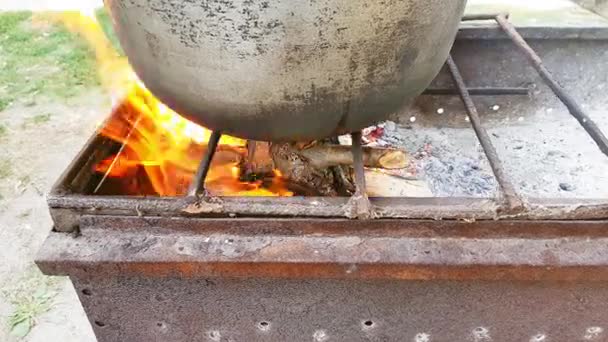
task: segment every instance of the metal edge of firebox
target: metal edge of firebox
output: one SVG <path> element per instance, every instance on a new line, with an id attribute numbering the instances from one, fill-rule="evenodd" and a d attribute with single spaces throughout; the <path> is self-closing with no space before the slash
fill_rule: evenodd
<path id="1" fill-rule="evenodd" d="M 230 217 L 234 218 L 271 216 L 280 217 L 303 217 L 342 218 L 347 217 L 347 198 L 307 197 L 280 198 L 230 197 L 210 202 L 195 202 L 191 198 L 179 197 L 174 198 L 114 196 L 90 196 L 74 192 L 73 187 L 81 187 L 88 183 L 93 165 L 106 156 L 108 152 L 107 139 L 94 134 L 56 183 L 46 198 L 54 223 L 54 231 L 71 232 L 77 230 L 80 223 L 80 217 L 87 214 L 104 215 L 206 217 Z M 608 219 L 608 199 L 528 199 L 528 212 L 521 214 L 500 213 L 498 203 L 492 198 L 372 198 L 377 219 L 422 219 L 445 220 L 449 219 L 470 221 L 477 220 L 517 219 L 522 220 L 597 220 Z"/>
<path id="2" fill-rule="evenodd" d="M 525 39 L 534 40 L 570 40 L 574 39 L 585 40 L 608 40 L 608 26 L 569 27 L 541 26 L 531 26 L 527 27 L 518 27 L 518 31 Z M 486 40 L 509 39 L 507 35 L 496 25 L 492 23 L 486 24 L 481 25 L 462 25 L 457 35 L 457 40 Z"/>
<path id="3" fill-rule="evenodd" d="M 109 147 L 108 140 L 95 134 L 90 139 L 82 150 L 53 187 L 47 199 L 56 231 L 69 232 L 77 229 L 82 215 L 88 214 L 107 215 L 128 215 L 167 216 L 171 215 L 195 217 L 255 217 L 259 216 L 344 218 L 348 217 L 346 208 L 347 198 L 224 198 L 219 201 L 213 201 L 196 203 L 187 198 L 136 198 L 124 196 L 84 196 L 82 189 L 90 178 L 93 165 L 107 155 Z M 510 213 L 500 212 L 501 206 L 495 199 L 483 198 L 383 198 L 371 200 L 376 208 L 376 218 L 426 219 L 483 220 L 510 219 L 525 220 L 595 220 L 608 219 L 608 199 L 578 199 L 574 200 L 554 199 L 528 199 L 528 210 L 524 213 Z M 519 29 L 526 38 L 543 40 L 562 39 L 587 40 L 601 39 L 608 40 L 608 28 L 604 27 L 593 28 L 551 27 L 527 27 Z M 464 26 L 459 33 L 459 39 L 489 40 L 507 38 L 496 25 L 489 24 L 481 26 Z"/>
<path id="4" fill-rule="evenodd" d="M 259 197 L 227 197 L 214 201 L 198 202 L 186 197 L 166 198 L 154 197 L 105 196 L 91 196 L 72 192 L 74 186 L 82 188 L 88 182 L 93 165 L 107 155 L 105 138 L 95 134 L 89 141 L 60 178 L 46 199 L 54 222 L 54 230 L 62 232 L 70 232 L 78 229 L 81 215 L 171 216 L 194 217 L 230 217 L 234 218 L 271 216 L 278 217 L 306 217 L 343 218 L 348 217 L 346 207 L 348 198 L 307 197 L 277 198 Z M 501 219 L 546 220 L 558 219 L 569 220 L 599 220 L 608 218 L 608 199 L 528 199 L 528 211 L 521 214 L 500 213 L 498 203 L 492 198 L 372 198 L 377 219 L 416 219 L 492 220 Z"/>
<path id="5" fill-rule="evenodd" d="M 80 234 L 75 237 L 69 234 L 53 233 L 47 238 L 36 259 L 36 263 L 44 273 L 55 275 L 86 276 L 93 274 L 130 276 L 199 278 L 216 277 L 237 278 L 340 279 L 455 280 L 515 280 L 608 281 L 608 231 L 604 222 L 569 222 L 489 221 L 470 223 L 454 221 L 434 222 L 410 220 L 359 221 L 316 219 L 205 219 L 84 216 Z"/>

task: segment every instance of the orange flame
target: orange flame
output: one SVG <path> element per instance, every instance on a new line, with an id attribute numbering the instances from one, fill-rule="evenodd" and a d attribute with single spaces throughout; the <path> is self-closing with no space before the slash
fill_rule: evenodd
<path id="1" fill-rule="evenodd" d="M 144 190 L 144 186 L 136 182 L 123 182 L 123 191 L 129 194 L 146 194 L 150 192 L 163 196 L 176 196 L 185 194 L 199 164 L 211 133 L 208 129 L 195 124 L 185 119 L 167 107 L 151 94 L 137 78 L 124 57 L 119 56 L 114 50 L 94 16 L 81 13 L 66 13 L 59 18 L 70 30 L 78 33 L 94 48 L 102 84 L 113 94 L 121 94 L 123 98 L 100 130 L 101 135 L 119 143 L 122 147 L 116 154 L 100 162 L 94 169 L 109 179 L 134 180 L 143 170 L 151 191 Z M 206 187 L 211 193 L 226 196 L 293 196 L 278 172 L 265 181 L 246 182 L 241 180 L 241 165 L 246 149 L 246 141 L 235 137 L 223 136 L 206 180 Z"/>

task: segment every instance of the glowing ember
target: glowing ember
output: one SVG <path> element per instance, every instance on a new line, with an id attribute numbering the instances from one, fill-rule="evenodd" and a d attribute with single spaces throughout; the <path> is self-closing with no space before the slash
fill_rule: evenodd
<path id="1" fill-rule="evenodd" d="M 100 162 L 94 169 L 109 182 L 120 185 L 122 193 L 133 195 L 146 195 L 175 196 L 185 194 L 204 152 L 211 132 L 183 118 L 156 99 L 137 79 L 125 59 L 116 53 L 93 15 L 87 15 L 80 13 L 65 13 L 59 18 L 68 28 L 82 35 L 94 48 L 102 83 L 112 94 L 120 96 L 122 100 L 100 130 L 100 134 L 118 143 L 121 147 L 115 154 Z M 246 151 L 246 140 L 223 135 L 206 181 L 206 188 L 213 194 L 227 196 L 292 196 L 278 172 L 257 181 L 242 181 L 242 164 Z"/>

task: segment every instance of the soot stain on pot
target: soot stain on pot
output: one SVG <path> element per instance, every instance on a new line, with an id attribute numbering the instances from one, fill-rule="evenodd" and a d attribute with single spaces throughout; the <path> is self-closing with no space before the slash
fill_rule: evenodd
<path id="1" fill-rule="evenodd" d="M 160 41 L 158 37 L 154 34 L 144 29 L 146 40 L 148 44 L 149 49 L 150 53 L 154 58 L 158 59 L 159 57 L 159 51 L 161 51 L 160 46 Z"/>
<path id="2" fill-rule="evenodd" d="M 202 2 L 193 0 L 173 1 L 166 1 L 156 0 L 151 3 L 150 7 L 169 28 L 170 33 L 179 37 L 180 44 L 192 48 L 199 48 L 203 46 L 209 41 L 219 40 L 224 48 L 236 51 L 241 59 L 266 53 L 273 43 L 280 43 L 284 29 L 284 25 L 280 18 L 274 18 L 267 13 L 270 6 L 270 1 L 259 1 L 247 0 L 243 1 L 225 0 L 211 0 Z M 201 13 L 203 18 L 191 15 L 192 12 Z"/>

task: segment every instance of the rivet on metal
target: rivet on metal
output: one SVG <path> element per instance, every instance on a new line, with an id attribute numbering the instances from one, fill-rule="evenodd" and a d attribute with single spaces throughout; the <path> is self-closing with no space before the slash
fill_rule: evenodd
<path id="1" fill-rule="evenodd" d="M 157 322 L 156 325 L 159 331 L 163 332 L 163 333 L 167 331 L 168 329 L 168 325 L 163 322 Z"/>
<path id="2" fill-rule="evenodd" d="M 585 341 L 586 340 L 591 341 L 599 339 L 602 334 L 603 334 L 604 330 L 602 327 L 596 326 L 592 326 L 594 327 L 589 327 L 587 328 L 583 337 Z"/>
<path id="3" fill-rule="evenodd" d="M 530 342 L 542 342 L 547 341 L 547 338 L 545 334 L 540 333 L 531 337 Z"/>
<path id="4" fill-rule="evenodd" d="M 431 342 L 431 337 L 429 334 L 425 333 L 419 333 L 415 336 L 414 341 L 415 342 Z"/>
<path id="5" fill-rule="evenodd" d="M 358 266 L 354 264 L 353 264 L 349 266 L 348 266 L 346 270 L 346 274 L 351 274 L 355 272 L 356 271 L 357 271 Z"/>
<path id="6" fill-rule="evenodd" d="M 329 336 L 325 330 L 316 330 L 313 335 L 314 341 L 317 342 L 324 342 L 329 340 Z"/>
<path id="7" fill-rule="evenodd" d="M 258 323 L 258 329 L 265 332 L 270 330 L 271 324 L 270 322 L 266 321 L 262 321 Z"/>
<path id="8" fill-rule="evenodd" d="M 492 341 L 492 337 L 491 337 L 489 329 L 485 327 L 481 326 L 476 328 L 472 331 L 473 340 L 476 342 L 487 342 Z"/>
<path id="9" fill-rule="evenodd" d="M 211 341 L 217 342 L 221 341 L 221 334 L 220 332 L 216 330 L 213 330 L 208 332 L 208 336 Z"/>
<path id="10" fill-rule="evenodd" d="M 362 326 L 363 330 L 369 330 L 375 327 L 375 323 L 371 320 L 366 320 L 362 322 Z"/>

